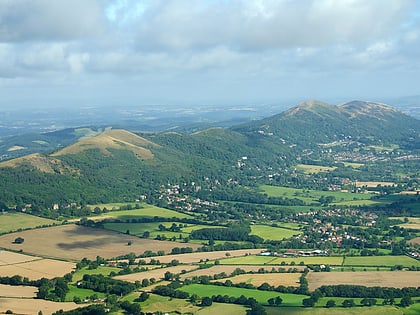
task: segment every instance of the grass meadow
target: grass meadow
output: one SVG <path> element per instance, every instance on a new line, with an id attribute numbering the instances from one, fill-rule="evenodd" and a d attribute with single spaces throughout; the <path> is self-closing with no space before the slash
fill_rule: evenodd
<path id="1" fill-rule="evenodd" d="M 414 259 L 407 256 L 355 256 L 351 257 L 346 257 L 344 261 L 344 266 L 380 266 L 389 267 L 397 265 L 401 265 L 405 267 L 415 266 L 420 268 L 420 261 Z"/>
<path id="2" fill-rule="evenodd" d="M 59 221 L 43 218 L 23 213 L 10 212 L 8 213 L 4 213 L 0 214 L 0 234 L 8 233 L 14 231 L 21 229 L 26 229 L 33 228 L 46 225 L 51 225 L 60 223 Z"/>
<path id="3" fill-rule="evenodd" d="M 93 210 L 94 208 L 98 207 L 101 209 L 106 208 L 110 211 L 96 217 L 99 218 L 112 217 L 120 219 L 130 219 L 138 217 L 151 217 L 174 218 L 192 218 L 191 215 L 155 206 L 147 204 L 140 204 L 140 209 L 135 209 L 135 203 L 111 203 L 107 204 L 102 204 L 90 205 L 89 208 Z M 119 210 L 121 206 L 122 208 L 128 205 L 132 206 L 133 210 Z"/>
<path id="4" fill-rule="evenodd" d="M 251 228 L 251 233 L 252 235 L 256 235 L 264 239 L 265 240 L 281 240 L 290 238 L 296 235 L 301 234 L 301 232 L 294 230 L 287 229 L 279 227 L 275 227 L 264 225 L 252 225 Z"/>
<path id="5" fill-rule="evenodd" d="M 282 305 L 287 306 L 302 306 L 302 300 L 308 296 L 295 294 L 280 293 L 272 291 L 264 291 L 253 289 L 248 289 L 232 287 L 228 287 L 212 285 L 192 284 L 180 288 L 181 291 L 187 292 L 191 294 L 196 294 L 200 297 L 204 297 L 206 296 L 210 297 L 214 295 L 226 295 L 235 297 L 239 297 L 243 295 L 248 298 L 255 298 L 259 303 L 267 305 L 267 300 L 279 296 L 283 299 Z"/>

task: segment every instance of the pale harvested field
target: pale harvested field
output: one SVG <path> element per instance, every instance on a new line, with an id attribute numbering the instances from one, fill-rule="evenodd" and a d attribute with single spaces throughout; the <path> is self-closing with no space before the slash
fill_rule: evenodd
<path id="1" fill-rule="evenodd" d="M 264 283 L 267 283 L 271 285 L 276 287 L 282 285 L 287 287 L 288 286 L 299 287 L 299 279 L 301 275 L 300 273 L 268 273 L 264 274 L 244 274 L 222 280 L 224 281 L 228 279 L 232 281 L 234 284 L 241 283 L 248 283 L 253 285 L 257 287 Z"/>
<path id="2" fill-rule="evenodd" d="M 70 272 L 74 270 L 76 264 L 69 262 L 61 261 L 49 259 L 40 259 L 31 261 L 9 265 L 4 265 L 0 266 L 0 275 L 5 276 L 11 276 L 18 275 L 29 278 L 31 280 L 37 280 L 42 278 L 46 278 L 51 279 L 57 277 L 61 277 Z"/>
<path id="3" fill-rule="evenodd" d="M 198 248 L 200 245 L 137 238 L 137 237 L 105 230 L 80 226 L 70 224 L 68 225 L 50 227 L 13 233 L 0 236 L 0 247 L 16 250 L 22 250 L 23 252 L 44 257 L 55 258 L 77 261 L 85 257 L 90 259 L 94 259 L 98 256 L 106 258 L 111 258 L 130 253 L 132 252 L 138 255 L 147 250 L 156 251 L 162 250 L 170 253 L 173 247 L 187 247 Z M 17 237 L 23 237 L 25 241 L 21 244 L 12 244 Z M 129 241 L 132 245 L 128 246 Z"/>
<path id="4" fill-rule="evenodd" d="M 0 251 L 0 266 L 8 265 L 26 262 L 42 259 L 39 257 L 31 256 L 18 253 L 1 250 Z"/>
<path id="5" fill-rule="evenodd" d="M 263 269 L 268 272 L 272 270 L 272 266 L 264 266 L 266 267 L 254 265 L 256 266 L 250 265 L 216 265 L 212 267 L 204 269 L 200 269 L 181 275 L 180 279 L 182 280 L 196 276 L 208 275 L 211 276 L 225 272 L 228 277 L 234 270 L 238 268 L 245 271 L 246 272 L 256 272 L 261 269 Z"/>
<path id="6" fill-rule="evenodd" d="M 37 299 L 6 298 L 0 298 L 0 312 L 4 314 L 7 310 L 11 310 L 15 314 L 21 314 L 36 315 L 41 310 L 43 315 L 49 315 L 61 309 L 65 311 L 72 310 L 81 306 L 71 302 L 60 303 Z"/>
<path id="7" fill-rule="evenodd" d="M 377 187 L 378 185 L 385 186 L 390 186 L 397 185 L 393 182 L 389 182 L 373 181 L 357 181 L 356 183 L 356 187 L 364 187 L 362 186 L 371 187 Z"/>
<path id="8" fill-rule="evenodd" d="M 127 281 L 131 282 L 140 281 L 143 279 L 147 279 L 154 278 L 157 280 L 163 279 L 164 278 L 164 274 L 169 271 L 170 272 L 174 274 L 180 274 L 183 270 L 188 271 L 193 270 L 198 268 L 198 266 L 190 265 L 179 265 L 177 266 L 155 269 L 148 271 L 136 273 L 124 275 L 114 277 L 115 279 Z"/>
<path id="9" fill-rule="evenodd" d="M 336 285 L 340 284 L 357 285 L 361 285 L 370 287 L 375 286 L 400 288 L 407 287 L 416 287 L 420 286 L 420 272 L 404 271 L 376 271 L 371 272 L 310 272 L 307 277 L 310 292 L 323 285 Z"/>
<path id="10" fill-rule="evenodd" d="M 31 298 L 35 297 L 37 292 L 38 292 L 38 288 L 37 287 L 29 286 L 13 286 L 0 284 L 0 297 L 25 298 Z"/>
<path id="11" fill-rule="evenodd" d="M 175 259 L 182 263 L 188 264 L 189 263 L 196 263 L 201 261 L 222 259 L 225 258 L 243 256 L 247 254 L 255 255 L 261 253 L 262 249 L 245 249 L 241 250 L 223 251 L 207 252 L 203 252 L 191 253 L 175 255 L 157 256 L 149 258 L 143 258 L 144 260 L 149 261 L 152 259 L 156 259 L 163 263 L 168 263 Z M 195 244 L 183 244 L 179 247 L 188 247 Z M 226 257 L 226 254 L 231 255 Z"/>
<path id="12" fill-rule="evenodd" d="M 412 239 L 408 241 L 408 243 L 415 244 L 420 244 L 420 237 L 418 237 L 413 239 Z"/>

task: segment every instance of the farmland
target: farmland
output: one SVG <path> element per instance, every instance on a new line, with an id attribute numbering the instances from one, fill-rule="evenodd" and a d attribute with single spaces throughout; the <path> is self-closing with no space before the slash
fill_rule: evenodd
<path id="1" fill-rule="evenodd" d="M 293 294 L 288 294 L 284 293 L 280 294 L 277 292 L 263 291 L 251 289 L 247 289 L 231 287 L 225 287 L 221 286 L 209 285 L 192 284 L 187 286 L 182 287 L 182 291 L 192 294 L 194 293 L 201 297 L 217 295 L 224 295 L 238 297 L 242 295 L 248 298 L 252 297 L 256 299 L 259 303 L 263 304 L 267 304 L 267 299 L 274 298 L 280 295 L 283 300 L 282 305 L 289 306 L 300 306 L 302 303 L 302 299 L 307 297 L 303 295 Z"/>
<path id="2" fill-rule="evenodd" d="M 286 286 L 299 287 L 299 279 L 301 275 L 300 273 L 271 273 L 269 274 L 244 274 L 229 278 L 223 280 L 231 280 L 233 284 L 242 283 L 247 283 L 251 284 L 255 287 L 258 287 L 264 283 L 267 283 L 271 285 L 276 287 L 280 286 Z"/>
<path id="3" fill-rule="evenodd" d="M 75 309 L 81 306 L 77 304 L 72 302 L 55 302 L 44 300 L 37 299 L 7 298 L 0 297 L 0 312 L 4 313 L 8 310 L 12 310 L 14 314 L 35 314 L 39 311 L 42 311 L 43 314 L 51 314 L 56 311 L 63 310 L 65 311 Z"/>
<path id="4" fill-rule="evenodd" d="M 0 284 L 0 297 L 15 298 L 34 298 L 36 295 L 37 289 L 36 287 L 28 286 L 18 286 L 4 285 Z"/>
<path id="5" fill-rule="evenodd" d="M 251 228 L 251 233 L 252 235 L 256 235 L 266 240 L 278 240 L 287 239 L 299 234 L 300 234 L 300 232 L 295 230 L 285 229 L 286 228 L 268 226 L 262 225 L 252 225 Z"/>
<path id="6" fill-rule="evenodd" d="M 47 228 L 18 232 L 0 236 L 0 247 L 16 250 L 21 250 L 26 253 L 47 257 L 70 260 L 79 260 L 85 257 L 94 259 L 100 253 L 102 257 L 109 258 L 115 257 L 133 252 L 142 253 L 147 250 L 162 250 L 169 253 L 173 247 L 187 247 L 184 244 L 175 242 L 158 241 L 146 239 L 142 239 L 132 236 L 114 232 L 69 224 L 69 225 L 51 227 Z M 25 239 L 24 244 L 13 244 L 16 237 L 21 237 Z M 189 247 L 196 248 L 200 245 L 188 244 Z"/>
<path id="7" fill-rule="evenodd" d="M 184 264 L 193 263 L 197 263 L 201 261 L 209 261 L 221 259 L 220 261 L 221 263 L 224 261 L 223 258 L 240 256 L 249 255 L 249 257 L 256 257 L 254 256 L 250 256 L 260 253 L 262 249 L 244 249 L 240 250 L 223 251 L 205 252 L 201 252 L 181 254 L 174 255 L 158 256 L 152 258 L 158 260 L 162 263 L 170 263 L 174 259 L 178 260 L 179 262 Z M 151 258 L 145 258 L 142 260 L 150 261 Z"/>
<path id="8" fill-rule="evenodd" d="M 100 216 L 93 217 L 93 219 L 98 219 L 110 217 L 115 218 L 122 220 L 130 219 L 138 217 L 151 217 L 174 218 L 191 218 L 191 215 L 167 209 L 147 204 L 142 203 L 139 209 L 135 209 L 135 203 L 129 203 L 132 208 L 131 210 L 118 210 L 122 207 L 126 207 L 127 203 L 112 203 L 108 204 L 104 204 L 90 205 L 89 207 L 92 211 L 96 208 L 104 209 L 105 208 L 112 211 L 109 211 Z"/>
<path id="9" fill-rule="evenodd" d="M 343 261 L 343 257 L 339 256 L 323 257 L 287 257 L 265 256 L 252 256 L 250 255 L 248 256 L 232 258 L 221 260 L 221 264 L 231 264 L 233 265 L 238 264 L 265 265 L 301 265 L 314 264 L 337 265 L 341 265 Z"/>
<path id="10" fill-rule="evenodd" d="M 20 263 L 5 265 L 0 266 L 0 276 L 11 276 L 19 275 L 27 278 L 31 280 L 35 280 L 43 278 L 52 279 L 50 278 L 61 277 L 68 273 L 72 272 L 74 270 L 75 264 L 70 262 L 48 259 L 38 259 L 36 260 Z"/>
<path id="11" fill-rule="evenodd" d="M 420 272 L 400 271 L 372 271 L 368 272 L 341 272 L 337 273 L 319 272 L 320 273 L 312 272 L 307 275 L 310 292 L 323 285 L 336 285 L 340 284 L 355 285 L 372 286 L 393 287 L 397 288 L 410 287 L 417 287 L 419 284 Z"/>
<path id="12" fill-rule="evenodd" d="M 12 213 L 0 213 L 0 234 L 8 233 L 14 231 L 27 229 L 42 226 L 46 226 L 60 223 L 59 221 L 43 218 L 27 214 L 14 212 Z"/>
<path id="13" fill-rule="evenodd" d="M 401 265 L 405 267 L 415 266 L 420 267 L 420 261 L 406 256 L 378 256 L 364 257 L 356 256 L 352 257 L 346 257 L 343 265 L 346 266 L 390 266 Z"/>
<path id="14" fill-rule="evenodd" d="M 309 205 L 320 205 L 319 201 L 322 196 L 334 198 L 333 201 L 334 203 L 345 204 L 348 202 L 354 202 L 358 201 L 360 205 L 361 204 L 366 203 L 372 196 L 368 194 L 346 192 L 336 191 L 326 191 L 308 190 L 296 188 L 273 186 L 263 185 L 259 188 L 269 196 L 278 197 L 296 198 L 303 201 Z"/>
<path id="15" fill-rule="evenodd" d="M 165 272 L 170 272 L 176 274 L 183 273 L 189 271 L 194 270 L 198 268 L 198 266 L 194 265 L 179 265 L 177 266 L 170 267 L 164 268 L 159 268 L 146 271 L 138 273 L 134 273 L 126 275 L 116 276 L 115 279 L 123 280 L 125 281 L 132 282 L 139 281 L 143 279 L 147 279 L 154 278 L 157 280 L 163 280 Z"/>

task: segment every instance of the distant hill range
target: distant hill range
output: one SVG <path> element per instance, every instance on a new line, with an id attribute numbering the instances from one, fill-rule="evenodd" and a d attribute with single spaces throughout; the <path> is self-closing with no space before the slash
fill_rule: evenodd
<path id="1" fill-rule="evenodd" d="M 309 147 L 322 143 L 332 142 L 337 140 L 350 139 L 372 144 L 384 144 L 397 143 L 403 146 L 409 146 L 418 145 L 420 126 L 420 121 L 399 111 L 392 107 L 384 104 L 359 101 L 354 101 L 336 106 L 318 101 L 311 100 L 300 104 L 280 114 L 258 121 L 234 127 L 233 130 L 246 133 L 255 132 L 280 138 L 286 141 Z"/>
<path id="2" fill-rule="evenodd" d="M 241 165 L 246 165 L 247 176 L 258 176 L 258 171 L 264 168 L 278 169 L 295 163 L 297 155 L 308 149 L 312 150 L 339 141 L 352 141 L 364 145 L 395 145 L 399 148 L 410 150 L 420 149 L 420 121 L 384 104 L 356 101 L 336 106 L 317 101 L 306 101 L 276 116 L 228 128 L 212 128 L 189 134 L 172 132 L 149 134 L 137 134 L 122 129 L 86 128 L 68 129 L 48 134 L 23 136 L 4 140 L 1 144 L 2 155 L 12 152 L 26 152 L 30 154 L 0 163 L 0 202 L 10 205 L 34 203 L 47 207 L 54 203 L 93 203 L 136 199 L 139 195 L 148 194 L 150 199 L 159 197 L 150 195 L 163 183 L 182 181 L 201 181 L 208 178 L 218 179 L 243 178 L 244 172 Z"/>

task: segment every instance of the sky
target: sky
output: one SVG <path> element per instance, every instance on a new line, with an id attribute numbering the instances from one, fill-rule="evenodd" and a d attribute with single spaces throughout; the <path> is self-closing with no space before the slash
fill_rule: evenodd
<path id="1" fill-rule="evenodd" d="M 287 100 L 305 100 L 310 99 L 348 101 L 355 99 L 370 100 L 420 94 L 420 1 L 411 0 L 183 0 L 0 0 L 0 106 L 13 108 L 106 106 L 213 105 L 246 105 L 273 104 Z"/>

